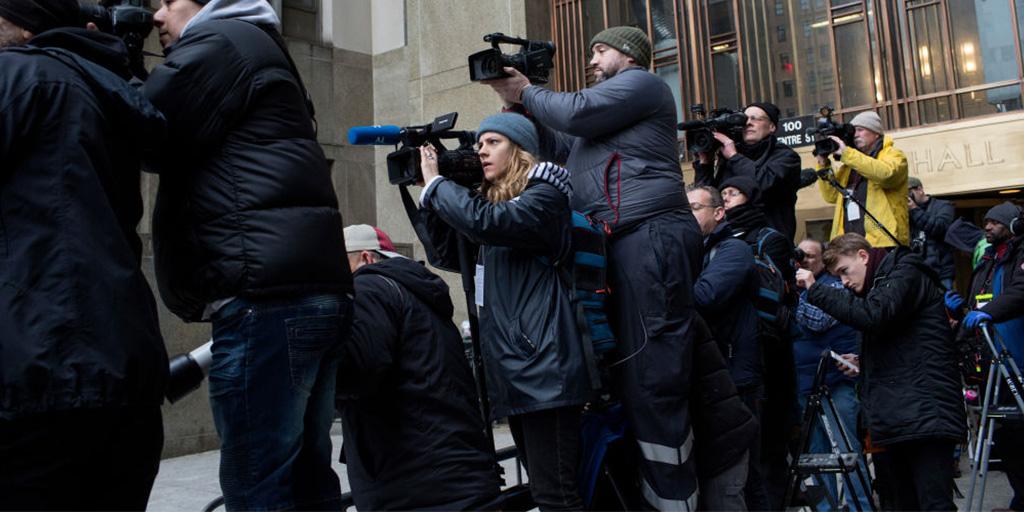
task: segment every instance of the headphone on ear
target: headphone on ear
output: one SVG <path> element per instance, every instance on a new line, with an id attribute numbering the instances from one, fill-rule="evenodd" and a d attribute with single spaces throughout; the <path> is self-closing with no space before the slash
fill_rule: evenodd
<path id="1" fill-rule="evenodd" d="M 1010 226 L 1008 226 L 1012 236 L 1018 236 L 1024 233 L 1024 211 L 1021 211 L 1018 207 L 1018 216 L 1010 222 Z"/>

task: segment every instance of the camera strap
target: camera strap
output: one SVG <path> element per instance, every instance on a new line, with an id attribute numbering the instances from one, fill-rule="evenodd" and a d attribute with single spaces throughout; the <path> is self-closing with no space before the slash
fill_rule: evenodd
<path id="1" fill-rule="evenodd" d="M 408 189 L 407 185 L 400 185 L 399 188 L 403 204 L 411 224 L 418 238 L 424 246 L 428 261 L 439 261 L 439 255 L 433 243 L 424 220 Z"/>

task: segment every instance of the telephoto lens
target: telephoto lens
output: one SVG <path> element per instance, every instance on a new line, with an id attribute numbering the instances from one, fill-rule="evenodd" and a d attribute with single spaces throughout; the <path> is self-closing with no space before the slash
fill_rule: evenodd
<path id="1" fill-rule="evenodd" d="M 169 402 L 174 403 L 198 388 L 207 375 L 212 359 L 212 348 L 213 339 L 188 353 L 179 354 L 170 359 L 169 366 L 169 376 L 165 396 Z"/>

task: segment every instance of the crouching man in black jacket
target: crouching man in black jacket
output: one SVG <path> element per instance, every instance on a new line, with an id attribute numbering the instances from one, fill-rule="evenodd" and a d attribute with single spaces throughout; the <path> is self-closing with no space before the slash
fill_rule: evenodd
<path id="1" fill-rule="evenodd" d="M 387 234 L 366 224 L 347 227 L 344 232 L 356 291 L 352 336 L 345 346 L 338 372 L 337 404 L 344 424 L 344 458 L 357 510 L 482 510 L 497 497 L 500 484 L 493 450 L 485 436 L 475 384 L 464 351 L 462 339 L 452 320 L 454 309 L 446 283 L 421 264 L 397 254 Z"/>
<path id="2" fill-rule="evenodd" d="M 843 357 L 858 365 L 863 375 L 863 403 L 872 444 L 885 448 L 885 456 L 875 461 L 886 466 L 892 481 L 885 483 L 892 493 L 896 510 L 956 510 L 953 500 L 953 468 L 949 461 L 954 445 L 965 435 L 965 416 L 961 398 L 961 386 L 954 359 L 953 333 L 946 316 L 942 291 L 937 278 L 918 255 L 901 246 L 889 251 L 872 248 L 862 235 L 850 233 L 832 239 L 823 257 L 826 265 L 853 294 L 817 282 L 809 283 L 807 300 L 841 322 L 863 331 L 861 359 L 849 353 Z"/>
<path id="3" fill-rule="evenodd" d="M 221 444 L 220 481 L 227 510 L 340 508 L 340 484 L 331 466 L 330 427 L 333 419 L 337 352 L 348 330 L 352 286 L 350 270 L 344 263 L 343 225 L 326 158 L 316 139 L 312 105 L 278 30 L 280 21 L 266 0 L 164 0 L 154 19 L 167 59 L 154 68 L 143 89 L 147 97 L 168 119 L 169 142 L 149 163 L 161 175 L 153 220 L 155 266 L 160 293 L 167 307 L 185 321 L 212 321 L 213 359 L 209 377 L 211 405 Z"/>
<path id="4" fill-rule="evenodd" d="M 140 189 L 140 152 L 163 137 L 165 123 L 159 112 L 129 85 L 128 53 L 121 39 L 77 27 L 79 8 L 76 0 L 0 0 L 0 339 L 0 510 L 144 510 L 158 469 L 163 440 L 160 406 L 169 365 L 158 325 L 155 301 L 140 267 L 142 244 L 136 230 L 143 211 Z"/>

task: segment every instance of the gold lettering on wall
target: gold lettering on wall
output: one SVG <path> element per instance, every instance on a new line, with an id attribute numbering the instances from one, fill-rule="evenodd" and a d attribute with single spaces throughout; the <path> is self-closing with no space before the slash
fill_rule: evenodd
<path id="1" fill-rule="evenodd" d="M 970 168 L 1003 164 L 1006 160 L 1004 156 L 997 155 L 991 141 L 968 142 L 957 145 L 944 146 L 938 159 L 934 158 L 933 149 L 938 153 L 938 148 L 928 148 L 909 150 L 909 165 L 913 175 L 919 175 L 935 173 L 946 174 Z"/>

